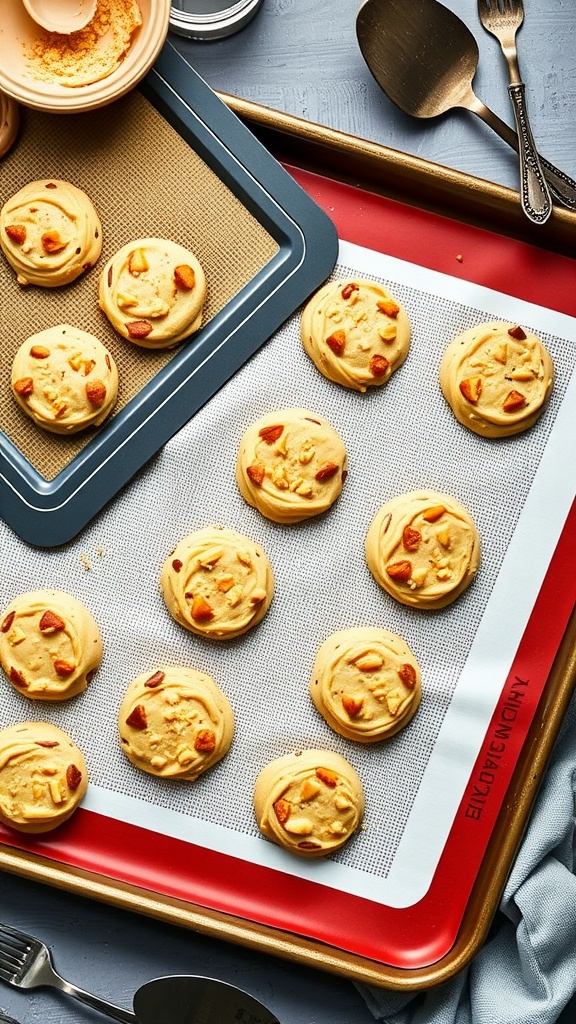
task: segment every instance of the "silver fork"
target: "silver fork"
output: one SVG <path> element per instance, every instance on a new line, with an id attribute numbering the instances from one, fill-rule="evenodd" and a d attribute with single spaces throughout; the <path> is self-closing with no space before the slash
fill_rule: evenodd
<path id="1" fill-rule="evenodd" d="M 49 949 L 42 941 L 12 927 L 0 924 L 0 979 L 16 987 L 26 989 L 42 986 L 54 987 L 115 1020 L 127 1024 L 137 1024 L 137 1019 L 134 1013 L 117 1006 L 102 998 L 91 994 L 64 980 L 54 969 Z"/>
<path id="2" fill-rule="evenodd" d="M 508 65 L 509 79 L 509 93 L 512 101 L 519 143 L 521 202 L 525 213 L 535 223 L 542 224 L 549 218 L 552 208 L 552 201 L 534 141 L 527 114 L 525 96 L 525 86 L 520 75 L 516 44 L 516 34 L 524 19 L 524 12 L 522 0 L 478 0 L 479 17 L 484 28 L 498 40 Z"/>

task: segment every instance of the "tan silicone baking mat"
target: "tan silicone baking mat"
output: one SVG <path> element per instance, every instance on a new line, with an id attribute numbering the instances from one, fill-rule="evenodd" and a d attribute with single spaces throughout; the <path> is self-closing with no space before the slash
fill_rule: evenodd
<path id="1" fill-rule="evenodd" d="M 123 408 L 162 368 L 177 350 L 156 352 L 140 349 L 116 334 L 97 304 L 99 274 L 110 256 L 129 240 L 154 236 L 171 238 L 191 249 L 203 265 L 208 285 L 204 324 L 214 317 L 278 252 L 277 243 L 216 174 L 138 91 L 112 105 L 83 115 L 51 115 L 31 110 L 24 111 L 19 141 L 0 166 L 0 200 L 2 204 L 29 181 L 54 177 L 71 181 L 90 195 L 103 224 L 103 250 L 95 267 L 71 285 L 55 289 L 19 286 L 4 256 L 0 254 L 1 343 L 0 348 L 0 422 L 6 435 L 46 480 L 53 480 L 91 440 L 92 430 L 68 437 L 50 434 L 33 424 L 14 402 L 9 384 L 13 356 L 26 337 L 56 324 L 69 323 L 96 335 L 112 352 L 119 370 L 119 396 L 113 415 Z M 193 337 L 183 344 L 194 344 Z"/>

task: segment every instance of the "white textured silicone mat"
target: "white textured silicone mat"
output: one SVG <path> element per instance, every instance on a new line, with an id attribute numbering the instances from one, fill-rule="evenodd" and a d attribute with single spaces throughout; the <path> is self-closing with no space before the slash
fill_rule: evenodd
<path id="1" fill-rule="evenodd" d="M 575 322 L 569 317 L 342 242 L 335 278 L 366 276 L 385 282 L 409 312 L 413 332 L 410 356 L 386 386 L 358 395 L 323 379 L 305 354 L 299 340 L 299 311 L 236 375 L 69 546 L 49 551 L 28 547 L 0 522 L 2 560 L 1 607 L 19 592 L 43 586 L 69 590 L 90 608 L 101 628 L 105 650 L 103 663 L 86 693 L 62 705 L 33 704 L 1 678 L 0 725 L 42 717 L 68 730 L 85 752 L 91 783 L 85 805 L 93 810 L 384 902 L 408 906 L 426 890 L 514 653 L 574 495 L 575 382 L 571 381 Z M 482 537 L 482 561 L 477 579 L 457 603 L 429 614 L 398 605 L 375 584 L 364 562 L 364 535 L 379 505 L 395 494 L 421 487 L 450 492 L 470 510 Z M 138 772 L 121 754 L 116 725 L 118 705 L 131 678 L 164 664 L 190 664 L 212 674 L 236 710 L 236 737 L 227 758 L 195 784 L 158 780 Z M 538 334 L 552 353 L 557 373 L 551 402 L 538 424 L 526 434 L 494 442 L 469 433 L 456 421 L 438 389 L 438 367 L 444 347 L 459 331 L 491 319 L 512 319 Z M 423 703 L 411 725 L 386 743 L 364 748 L 335 735 L 315 711 L 307 693 L 316 648 L 334 629 L 377 624 L 402 634 L 420 662 L 423 679 Z M 298 405 L 325 415 L 346 442 L 350 471 L 340 498 L 327 515 L 287 528 L 268 521 L 242 501 L 233 478 L 236 452 L 244 428 L 268 411 Z M 276 576 L 276 593 L 263 623 L 242 638 L 224 643 L 196 638 L 171 620 L 157 586 L 162 563 L 181 537 L 213 521 L 249 534 L 266 549 Z M 333 748 L 350 758 L 365 784 L 367 810 L 364 828 L 330 862 L 299 862 L 260 837 L 252 812 L 252 784 L 262 764 L 288 751 L 310 746 Z"/>

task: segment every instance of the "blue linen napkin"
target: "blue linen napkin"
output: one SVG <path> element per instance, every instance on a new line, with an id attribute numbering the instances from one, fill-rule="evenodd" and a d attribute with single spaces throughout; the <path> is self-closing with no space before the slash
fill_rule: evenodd
<path id="1" fill-rule="evenodd" d="M 499 909 L 486 942 L 469 966 L 453 979 L 432 989 L 407 995 L 368 986 L 357 986 L 376 1020 L 391 1024 L 553 1024 L 576 992 L 576 885 L 575 864 L 576 730 L 576 698 L 574 694 L 570 704 L 533 809 L 528 828 L 503 894 Z"/>

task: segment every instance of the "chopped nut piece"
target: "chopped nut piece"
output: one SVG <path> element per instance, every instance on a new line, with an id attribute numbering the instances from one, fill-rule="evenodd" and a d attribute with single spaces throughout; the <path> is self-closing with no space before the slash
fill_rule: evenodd
<path id="1" fill-rule="evenodd" d="M 249 478 L 256 486 L 261 486 L 265 475 L 265 468 L 260 464 L 253 464 L 247 467 L 246 471 Z"/>
<path id="2" fill-rule="evenodd" d="M 155 688 L 162 683 L 165 677 L 165 673 L 163 671 L 159 670 L 146 680 L 144 686 L 148 688 Z"/>
<path id="3" fill-rule="evenodd" d="M 353 662 L 361 671 L 370 672 L 377 670 L 383 666 L 383 658 L 376 652 L 372 651 L 362 655 Z"/>
<path id="4" fill-rule="evenodd" d="M 5 617 L 0 628 L 0 631 L 4 633 L 8 632 L 15 618 L 16 612 L 13 610 Z"/>
<path id="5" fill-rule="evenodd" d="M 308 850 L 316 850 L 321 849 L 321 845 L 319 842 L 309 841 L 303 841 L 298 844 L 298 848 Z"/>
<path id="6" fill-rule="evenodd" d="M 318 481 L 324 481 L 332 478 L 337 473 L 339 468 L 337 464 L 330 462 L 326 463 L 318 469 L 315 475 L 315 479 Z"/>
<path id="7" fill-rule="evenodd" d="M 138 339 L 147 337 L 152 332 L 152 326 L 147 320 L 141 320 L 137 321 L 133 321 L 126 324 L 127 330 L 131 338 Z"/>
<path id="8" fill-rule="evenodd" d="M 358 716 L 363 706 L 363 699 L 344 694 L 342 697 L 342 706 L 349 717 L 353 718 Z"/>
<path id="9" fill-rule="evenodd" d="M 464 398 L 472 404 L 477 404 L 482 392 L 482 378 L 478 376 L 463 379 L 459 384 L 459 389 Z"/>
<path id="10" fill-rule="evenodd" d="M 389 368 L 389 361 L 382 355 L 376 354 L 371 357 L 369 368 L 371 375 L 377 378 L 384 377 Z"/>
<path id="11" fill-rule="evenodd" d="M 177 287 L 182 290 L 190 291 L 195 287 L 196 281 L 195 274 L 193 268 L 186 264 L 176 265 L 174 272 L 174 279 Z"/>
<path id="12" fill-rule="evenodd" d="M 11 666 L 9 673 L 9 678 L 14 685 L 18 686 L 27 687 L 28 683 L 25 679 L 22 673 L 13 666 Z"/>
<path id="13" fill-rule="evenodd" d="M 30 357 L 37 359 L 43 359 L 48 358 L 50 354 L 50 350 L 44 346 L 38 345 L 33 345 L 30 349 Z"/>
<path id="14" fill-rule="evenodd" d="M 526 338 L 526 334 L 522 328 L 518 325 L 513 327 L 508 330 L 508 334 L 513 338 L 519 340 L 523 340 Z"/>
<path id="15" fill-rule="evenodd" d="M 495 360 L 501 364 L 505 366 L 507 359 L 507 346 L 504 342 L 503 344 L 499 345 L 493 354 Z"/>
<path id="16" fill-rule="evenodd" d="M 128 259 L 128 270 L 131 275 L 136 276 L 148 270 L 149 266 L 144 250 L 140 247 L 131 252 Z"/>
<path id="17" fill-rule="evenodd" d="M 69 789 L 75 792 L 82 780 L 82 774 L 75 764 L 71 763 L 66 770 L 66 781 Z"/>
<path id="18" fill-rule="evenodd" d="M 313 831 L 313 822 L 308 818 L 304 816 L 290 816 L 284 824 L 286 831 L 292 834 L 299 835 L 310 835 Z"/>
<path id="19" fill-rule="evenodd" d="M 403 560 L 398 562 L 389 564 L 386 568 L 386 572 L 392 579 L 396 579 L 404 581 L 408 581 L 412 574 L 412 565 L 410 561 L 406 560 Z"/>
<path id="20" fill-rule="evenodd" d="M 199 730 L 195 738 L 194 745 L 196 751 L 201 752 L 209 753 L 214 751 L 216 746 L 216 737 L 214 731 L 205 727 L 204 729 Z"/>
<path id="21" fill-rule="evenodd" d="M 49 783 L 50 794 L 53 802 L 56 805 L 63 803 L 66 798 L 66 794 L 64 790 L 63 781 L 60 779 L 52 779 Z"/>
<path id="22" fill-rule="evenodd" d="M 417 529 L 410 526 L 406 526 L 403 531 L 403 547 L 408 551 L 416 551 L 420 544 L 422 539 L 422 533 Z"/>
<path id="23" fill-rule="evenodd" d="M 234 577 L 230 575 L 224 576 L 218 580 L 217 585 L 218 590 L 223 593 L 227 593 L 231 590 L 234 585 Z"/>
<path id="24" fill-rule="evenodd" d="M 441 518 L 441 517 L 446 511 L 445 506 L 441 505 L 433 506 L 426 509 L 422 514 L 423 519 L 427 522 L 434 522 Z"/>
<path id="25" fill-rule="evenodd" d="M 342 288 L 341 293 L 342 298 L 346 300 L 350 298 L 353 292 L 359 291 L 359 285 L 354 282 L 349 282 Z"/>
<path id="26" fill-rule="evenodd" d="M 266 595 L 266 590 L 263 588 L 256 588 L 253 592 L 250 597 L 250 604 L 255 605 L 261 603 L 265 599 Z"/>
<path id="27" fill-rule="evenodd" d="M 73 673 L 76 668 L 75 664 L 65 659 L 56 658 L 53 663 L 56 674 L 61 678 L 65 678 Z"/>
<path id="28" fill-rule="evenodd" d="M 307 802 L 318 796 L 321 791 L 321 787 L 318 781 L 306 778 L 301 785 L 299 796 L 302 801 Z"/>
<path id="29" fill-rule="evenodd" d="M 177 574 L 181 571 L 183 564 L 181 560 L 176 558 L 177 559 L 173 559 L 172 563 L 172 567 Z"/>
<path id="30" fill-rule="evenodd" d="M 335 788 L 338 782 L 338 776 L 334 771 L 319 766 L 316 770 L 316 776 L 330 788 Z"/>
<path id="31" fill-rule="evenodd" d="M 346 337 L 345 330 L 339 329 L 330 334 L 326 339 L 326 344 L 336 356 L 342 356 L 345 347 Z"/>
<path id="32" fill-rule="evenodd" d="M 289 818 L 291 811 L 291 806 L 289 802 L 281 798 L 274 803 L 273 808 L 279 823 L 283 825 Z"/>
<path id="33" fill-rule="evenodd" d="M 5 233 L 15 244 L 20 245 L 26 240 L 26 227 L 22 224 L 14 224 L 5 226 Z"/>
<path id="34" fill-rule="evenodd" d="M 126 720 L 126 724 L 138 730 L 142 731 L 147 728 L 147 718 L 145 709 L 143 705 L 140 704 L 135 706 Z"/>
<path id="35" fill-rule="evenodd" d="M 30 377 L 24 377 L 14 382 L 13 387 L 15 392 L 22 397 L 26 397 L 33 393 L 34 388 L 33 379 Z"/>
<path id="36" fill-rule="evenodd" d="M 65 628 L 65 622 L 60 616 L 50 610 L 46 610 L 41 617 L 39 623 L 39 629 L 44 634 L 51 634 Z"/>
<path id="37" fill-rule="evenodd" d="M 503 401 L 503 408 L 505 412 L 513 412 L 525 406 L 527 403 L 526 397 L 517 391 L 511 390 Z"/>
<path id="38" fill-rule="evenodd" d="M 193 599 L 190 615 L 196 621 L 201 622 L 208 621 L 214 617 L 214 611 L 208 602 L 200 595 L 195 595 Z"/>
<path id="39" fill-rule="evenodd" d="M 259 430 L 259 437 L 268 445 L 272 445 L 281 435 L 284 429 L 283 425 L 279 424 L 279 425 L 266 426 Z"/>
<path id="40" fill-rule="evenodd" d="M 86 383 L 85 389 L 88 400 L 91 404 L 97 408 L 101 407 L 105 402 L 107 393 L 105 384 L 100 380 L 94 380 Z"/>
<path id="41" fill-rule="evenodd" d="M 438 541 L 445 549 L 449 549 L 451 545 L 451 534 L 450 529 L 447 525 L 436 531 L 436 537 Z"/>
<path id="42" fill-rule="evenodd" d="M 412 689 L 415 687 L 417 679 L 415 668 L 411 664 L 407 663 L 402 665 L 398 671 L 399 677 L 407 688 Z"/>
<path id="43" fill-rule="evenodd" d="M 69 243 L 61 237 L 58 231 L 54 230 L 50 230 L 43 233 L 41 237 L 41 244 L 46 253 L 51 255 L 60 253 L 67 245 Z"/>
<path id="44" fill-rule="evenodd" d="M 378 310 L 395 319 L 400 311 L 399 305 L 393 299 L 382 299 L 377 301 Z"/>
<path id="45" fill-rule="evenodd" d="M 393 342 L 397 336 L 397 328 L 395 324 L 387 324 L 378 328 L 378 335 L 384 342 L 389 343 Z"/>

